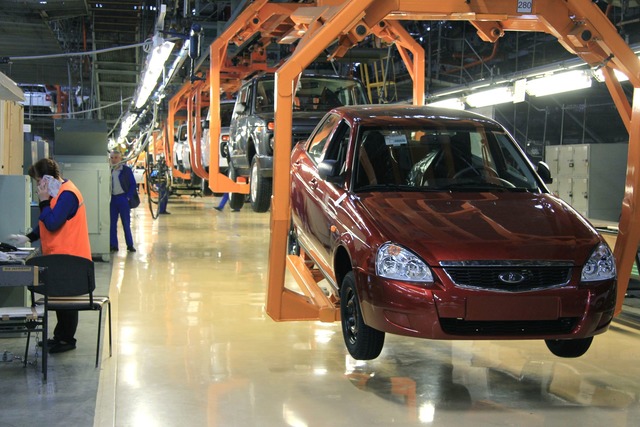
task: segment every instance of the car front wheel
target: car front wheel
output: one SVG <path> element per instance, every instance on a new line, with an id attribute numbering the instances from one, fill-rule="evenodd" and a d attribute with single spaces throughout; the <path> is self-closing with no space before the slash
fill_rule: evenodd
<path id="1" fill-rule="evenodd" d="M 341 302 L 340 300 L 341 321 L 344 340 L 347 348 L 351 356 L 358 360 L 367 360 L 374 359 L 381 353 L 384 343 L 385 333 L 367 326 L 364 322 L 356 290 L 355 279 L 353 272 L 348 272 L 344 279 L 340 290 Z"/>
<path id="2" fill-rule="evenodd" d="M 255 212 L 267 212 L 270 206 L 272 187 L 272 180 L 263 176 L 262 171 L 261 173 L 257 159 L 255 156 L 251 164 L 250 189 L 251 202 L 252 208 Z"/>
<path id="3" fill-rule="evenodd" d="M 240 193 L 229 193 L 229 204 L 232 210 L 239 210 L 243 208 L 245 195 Z M 230 165 L 229 168 L 229 175 L 228 175 L 231 180 L 235 182 L 237 177 L 236 169 Z"/>
<path id="4" fill-rule="evenodd" d="M 581 356 L 586 353 L 592 343 L 593 337 L 578 339 L 554 340 L 544 340 L 549 350 L 556 356 L 566 358 L 576 358 Z"/>

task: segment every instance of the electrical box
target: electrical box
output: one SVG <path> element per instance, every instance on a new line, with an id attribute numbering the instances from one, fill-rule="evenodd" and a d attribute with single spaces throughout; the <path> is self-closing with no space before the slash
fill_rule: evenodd
<path id="1" fill-rule="evenodd" d="M 568 203 L 582 215 L 588 218 L 615 222 L 619 221 L 625 186 L 628 144 L 621 143 L 609 144 L 583 144 L 547 146 L 545 152 L 545 161 L 550 167 L 553 183 L 547 185 L 551 191 Z"/>

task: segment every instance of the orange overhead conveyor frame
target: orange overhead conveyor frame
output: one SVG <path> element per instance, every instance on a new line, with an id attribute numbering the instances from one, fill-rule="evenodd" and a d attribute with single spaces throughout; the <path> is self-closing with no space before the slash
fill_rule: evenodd
<path id="1" fill-rule="evenodd" d="M 290 151 L 292 144 L 291 134 L 294 82 L 302 71 L 316 59 L 333 41 L 338 40 L 337 46 L 329 57 L 342 56 L 354 45 L 361 41 L 369 34 L 374 33 L 386 41 L 395 42 L 414 82 L 413 94 L 417 104 L 424 103 L 425 58 L 423 50 L 398 23 L 383 21 L 387 13 L 375 8 L 376 0 L 361 0 L 357 2 L 346 2 L 333 6 L 320 4 L 317 8 L 301 10 L 292 15 L 292 20 L 306 30 L 294 53 L 276 73 L 274 173 L 273 180 L 273 197 L 271 211 L 271 230 L 269 276 L 266 312 L 275 320 L 309 320 L 334 321 L 339 319 L 339 311 L 335 297 L 327 297 L 317 283 L 321 276 L 307 267 L 305 260 L 298 256 L 286 255 L 287 238 L 290 225 L 290 203 L 288 190 L 290 185 Z M 285 287 L 285 265 L 291 271 L 304 294 L 295 292 Z"/>
<path id="2" fill-rule="evenodd" d="M 200 142 L 202 131 L 202 108 L 209 105 L 209 80 L 203 81 L 199 80 L 192 84 L 188 83 L 184 84 L 169 101 L 169 111 L 167 115 L 166 137 L 168 142 L 166 162 L 171 170 L 174 177 L 188 180 L 192 179 L 190 173 L 181 172 L 174 167 L 173 162 L 173 154 L 175 138 L 175 127 L 176 121 L 184 121 L 187 125 L 187 142 L 189 145 L 191 172 L 203 179 L 208 179 L 208 174 L 202 165 L 202 152 Z M 181 112 L 185 114 L 178 114 Z"/>
<path id="3" fill-rule="evenodd" d="M 175 125 L 176 119 L 180 116 L 176 113 L 186 108 L 186 102 L 185 95 L 189 93 L 192 87 L 185 85 L 168 101 L 169 106 L 167 120 L 165 124 L 165 130 L 164 134 L 165 142 L 165 161 L 173 176 L 180 178 L 188 179 L 189 177 L 175 168 L 173 162 L 174 158 L 173 154 L 175 147 L 174 148 L 176 128 Z"/>
<path id="4" fill-rule="evenodd" d="M 194 82 L 191 92 L 187 96 L 187 139 L 190 149 L 190 162 L 192 171 L 202 179 L 208 179 L 208 175 L 202 163 L 202 147 L 201 143 L 202 133 L 202 108 L 209 106 L 209 80 L 204 80 Z"/>
<path id="5" fill-rule="evenodd" d="M 210 79 L 210 108 L 213 112 L 220 111 L 220 98 L 224 93 L 231 94 L 238 90 L 243 79 L 251 74 L 261 71 L 276 72 L 275 68 L 267 66 L 266 47 L 274 41 L 281 44 L 289 44 L 301 37 L 300 30 L 290 18 L 291 13 L 315 6 L 311 3 L 271 3 L 266 0 L 254 0 L 214 41 L 210 47 L 210 70 L 208 78 Z M 234 182 L 225 175 L 219 172 L 219 150 L 210 149 L 209 172 L 209 188 L 215 192 L 227 192 L 249 194 L 249 187 L 246 182 Z M 255 40 L 257 48 L 249 50 L 249 58 L 233 62 L 228 58 L 227 49 L 230 42 L 240 47 Z M 217 147 L 221 129 L 220 114 L 212 114 L 209 125 L 210 147 Z"/>
<path id="6" fill-rule="evenodd" d="M 640 195 L 635 189 L 640 170 L 640 62 L 603 13 L 591 0 L 534 0 L 530 2 L 518 2 L 514 0 L 442 0 L 438 1 L 396 0 L 319 1 L 312 7 L 301 7 L 290 13 L 299 33 L 304 33 L 294 53 L 276 72 L 276 117 L 270 252 L 268 279 L 267 312 L 274 320 L 312 320 L 333 321 L 339 319 L 339 306 L 334 299 L 327 298 L 317 284 L 318 275 L 311 271 L 300 257 L 287 256 L 286 249 L 290 218 L 289 185 L 293 82 L 304 69 L 334 42 L 339 40 L 334 55 L 344 54 L 350 47 L 371 33 L 396 41 L 414 81 L 414 104 L 422 104 L 424 97 L 424 53 L 395 20 L 467 20 L 474 26 L 483 40 L 493 43 L 507 31 L 537 31 L 554 35 L 567 50 L 579 56 L 590 66 L 603 66 L 608 88 L 629 132 L 629 151 L 625 195 L 623 200 L 619 234 L 614 251 L 616 255 L 619 281 L 616 314 L 620 312 L 640 236 L 640 221 L 632 221 L 640 203 Z M 634 89 L 633 104 L 630 105 L 613 73 L 614 68 L 627 74 Z M 220 41 L 211 52 L 212 69 L 220 69 L 227 42 Z M 291 291 L 284 286 L 287 266 L 305 294 Z M 220 76 L 211 74 L 212 105 L 221 85 Z M 273 6 L 265 1 L 257 1 L 253 5 Z M 518 10 L 519 4 L 530 8 Z"/>
<path id="7" fill-rule="evenodd" d="M 295 80 L 303 70 L 337 39 L 339 43 L 329 58 L 341 56 L 370 33 L 395 44 L 414 81 L 414 103 L 422 105 L 424 98 L 424 51 L 395 20 L 468 20 L 475 26 L 480 37 L 487 42 L 495 42 L 507 31 L 539 31 L 554 35 L 567 50 L 580 56 L 586 63 L 603 67 L 607 86 L 630 134 L 627 179 L 618 239 L 615 248 L 619 277 L 618 301 L 616 313 L 620 312 L 640 236 L 640 226 L 631 221 L 640 199 L 634 188 L 640 165 L 638 113 L 640 101 L 636 92 L 640 86 L 639 61 L 620 37 L 604 14 L 589 0 L 533 0 L 529 10 L 518 10 L 517 2 L 510 0 L 475 1 L 445 0 L 436 3 L 411 0 L 362 0 L 355 2 L 319 0 L 315 3 L 270 3 L 266 0 L 257 0 L 247 7 L 231 25 L 212 44 L 210 50 L 210 109 L 220 111 L 220 94 L 236 91 L 243 77 L 260 70 L 268 71 L 263 48 L 274 39 L 282 44 L 301 39 L 294 53 L 277 72 L 276 127 L 274 162 L 274 193 L 272 206 L 269 281 L 267 312 L 276 320 L 318 319 L 329 321 L 338 320 L 336 301 L 326 297 L 315 281 L 320 279 L 299 257 L 286 256 L 286 242 L 289 223 L 289 152 L 291 145 L 292 94 Z M 245 183 L 232 181 L 218 172 L 219 150 L 210 149 L 209 187 L 216 192 L 248 193 L 249 189 Z M 238 65 L 230 62 L 227 57 L 228 42 L 240 45 L 257 35 L 261 38 L 261 48 L 251 53 L 252 61 Z M 634 87 L 634 100 L 631 106 L 612 70 L 617 69 L 628 75 Z M 304 296 L 284 288 L 284 271 L 287 264 L 303 290 Z M 217 147 L 220 131 L 220 116 L 214 113 L 210 125 L 210 146 Z M 169 123 L 174 123 L 175 113 L 184 101 L 182 92 L 170 112 Z M 185 85 L 184 91 L 194 90 Z"/>
<path id="8" fill-rule="evenodd" d="M 208 179 L 208 173 L 204 168 L 202 161 L 202 148 L 200 143 L 202 136 L 202 108 L 209 106 L 210 80 L 199 80 L 194 83 L 185 83 L 179 91 L 173 96 L 169 102 L 169 108 L 167 121 L 173 136 L 176 129 L 175 122 L 184 116 L 178 112 L 184 111 L 184 115 L 187 126 L 187 139 L 190 149 L 190 162 L 192 171 L 199 177 L 203 179 Z M 173 169 L 173 158 L 167 159 L 167 164 L 172 168 L 174 176 L 189 179 L 189 175 Z M 173 153 L 173 139 L 170 142 L 171 147 L 169 152 Z"/>

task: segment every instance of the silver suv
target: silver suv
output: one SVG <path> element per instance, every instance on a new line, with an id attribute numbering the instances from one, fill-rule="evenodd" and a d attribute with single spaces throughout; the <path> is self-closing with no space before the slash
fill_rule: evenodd
<path id="1" fill-rule="evenodd" d="M 54 113 L 56 109 L 53 98 L 47 89 L 45 85 L 37 84 L 20 84 L 18 85 L 24 93 L 25 97 L 25 100 L 22 104 L 32 112 L 41 111 L 48 113 Z"/>
<path id="2" fill-rule="evenodd" d="M 244 177 L 249 179 L 250 190 L 249 197 L 254 212 L 266 212 L 270 207 L 272 188 L 275 103 L 275 78 L 272 73 L 252 77 L 244 82 L 238 93 L 229 130 L 229 176 L 234 182 L 237 177 Z M 300 77 L 293 102 L 292 141 L 294 145 L 301 140 L 306 140 L 320 120 L 333 108 L 345 105 L 360 105 L 369 103 L 363 84 L 358 80 L 352 78 L 336 76 L 304 74 Z M 240 209 L 244 203 L 244 194 L 233 193 L 230 197 L 230 206 L 234 209 Z"/>

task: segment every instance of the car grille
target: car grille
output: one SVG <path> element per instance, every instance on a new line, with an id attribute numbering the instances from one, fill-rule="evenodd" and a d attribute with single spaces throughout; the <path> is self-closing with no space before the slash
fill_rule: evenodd
<path id="1" fill-rule="evenodd" d="M 483 262 L 472 262 L 442 262 L 441 266 L 454 284 L 459 287 L 506 292 L 522 292 L 562 286 L 570 282 L 572 265 L 565 262 L 520 262 L 516 263 L 507 261 Z"/>
<path id="2" fill-rule="evenodd" d="M 467 321 L 462 319 L 452 318 L 440 318 L 441 329 L 447 334 L 456 335 L 500 336 L 504 336 L 519 335 L 517 336 L 530 335 L 568 334 L 575 328 L 580 318 L 561 318 L 557 320 L 531 321 Z"/>

